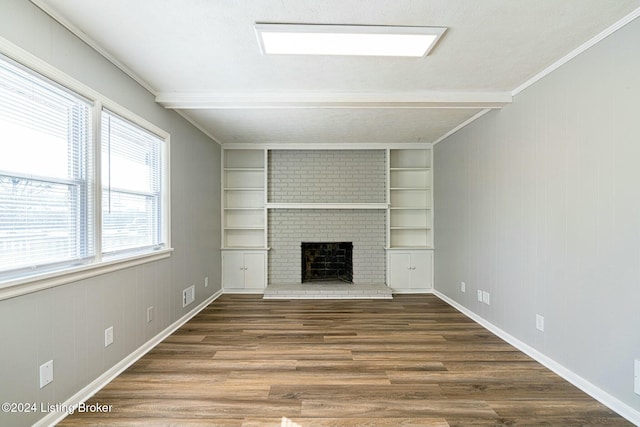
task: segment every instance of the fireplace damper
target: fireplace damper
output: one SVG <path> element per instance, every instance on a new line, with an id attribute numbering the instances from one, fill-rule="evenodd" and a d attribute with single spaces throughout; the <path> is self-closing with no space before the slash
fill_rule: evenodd
<path id="1" fill-rule="evenodd" d="M 352 255 L 353 247 L 352 242 L 302 242 L 301 246 L 302 260 L 302 282 L 327 281 L 340 281 L 348 283 L 353 283 L 353 270 Z"/>

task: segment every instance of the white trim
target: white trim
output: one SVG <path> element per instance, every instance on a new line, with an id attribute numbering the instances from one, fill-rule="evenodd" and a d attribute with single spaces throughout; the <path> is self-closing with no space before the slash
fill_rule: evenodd
<path id="1" fill-rule="evenodd" d="M 166 249 L 146 253 L 115 260 L 102 261 L 99 253 L 95 254 L 94 262 L 73 268 L 68 268 L 60 271 L 50 272 L 0 283 L 0 300 L 11 298 L 68 283 L 169 257 L 172 251 L 171 247 L 170 188 L 170 134 L 164 130 L 86 85 L 4 38 L 0 36 L 0 53 L 21 64 L 32 71 L 41 75 L 84 97 L 93 102 L 94 136 L 94 157 L 96 163 L 100 160 L 100 116 L 103 107 L 115 113 L 164 139 L 164 166 L 166 173 L 164 177 L 165 216 L 165 225 L 164 234 Z M 99 218 L 101 186 L 100 162 L 95 164 L 95 196 L 96 218 Z M 99 219 L 96 219 L 95 231 L 99 231 Z M 95 243 L 100 244 L 99 237 Z"/>
<path id="2" fill-rule="evenodd" d="M 184 111 L 175 109 L 177 110 L 173 110 L 197 129 L 200 131 L 214 142 L 220 146 L 222 145 L 218 138 L 213 135 L 199 123 L 193 119 Z"/>
<path id="3" fill-rule="evenodd" d="M 418 246 L 410 247 L 411 246 L 403 247 L 389 247 L 385 246 L 383 249 L 386 251 L 392 252 L 396 251 L 396 252 L 417 251 L 434 251 L 435 247 Z"/>
<path id="4" fill-rule="evenodd" d="M 99 45 L 77 27 L 60 15 L 41 0 L 29 0 L 36 6 L 53 19 L 95 50 L 106 59 L 131 78 L 138 83 L 156 97 L 159 92 L 138 75 L 108 52 Z M 212 140 L 220 145 L 219 140 L 191 118 L 180 111 L 176 110 L 177 113 Z M 109 103 L 107 109 L 114 109 L 119 108 L 113 104 Z M 57 78 L 55 79 L 64 86 L 64 82 Z M 139 118 L 135 120 L 143 120 Z M 3 46 L 0 43 L 0 48 Z M 93 93 L 95 91 L 89 90 Z M 20 61 L 17 57 L 16 60 Z"/>
<path id="5" fill-rule="evenodd" d="M 264 289 L 247 289 L 233 288 L 229 288 L 225 289 L 223 286 L 223 294 L 226 295 L 231 295 L 235 294 L 242 295 L 263 295 L 264 293 Z"/>
<path id="6" fill-rule="evenodd" d="M 148 131 L 154 134 L 161 139 L 167 140 L 170 136 L 168 132 L 117 103 L 108 99 L 101 95 L 98 95 L 102 103 L 102 108 L 110 111 L 121 117 L 130 121 Z"/>
<path id="7" fill-rule="evenodd" d="M 219 290 L 172 324 L 134 351 L 82 389 L 68 399 L 59 406 L 64 407 L 73 407 L 89 399 L 129 367 L 187 322 L 220 296 L 221 296 L 223 291 Z M 60 413 L 56 412 L 51 412 L 36 422 L 33 426 L 35 427 L 55 425 L 64 419 L 68 414 L 65 412 Z"/>
<path id="8" fill-rule="evenodd" d="M 94 186 L 93 190 L 94 204 L 96 208 L 102 207 L 102 152 L 101 148 L 102 130 L 102 101 L 98 99 L 94 102 L 93 117 L 93 139 L 92 144 L 94 160 L 93 166 L 94 174 Z M 102 248 L 102 222 L 103 216 L 101 212 L 97 210 L 93 212 L 94 226 L 93 233 L 94 239 L 94 245 L 95 249 Z M 103 254 L 96 252 L 94 262 L 99 263 Z"/>
<path id="9" fill-rule="evenodd" d="M 170 134 L 167 134 L 164 145 L 164 154 L 163 158 L 164 162 L 163 166 L 164 172 L 160 178 L 163 179 L 162 196 L 164 200 L 163 209 L 164 207 L 163 218 L 165 222 L 162 230 L 165 243 L 168 248 L 172 248 L 171 205 L 171 138 Z"/>
<path id="10" fill-rule="evenodd" d="M 515 96 L 565 64 L 574 58 L 595 45 L 604 39 L 640 16 L 640 7 L 621 19 L 567 54 L 511 91 L 511 95 Z"/>
<path id="11" fill-rule="evenodd" d="M 267 108 L 271 109 L 286 108 L 384 108 L 460 108 L 464 109 L 493 108 L 500 108 L 512 102 L 511 92 L 434 92 L 355 93 L 332 92 L 318 93 L 314 92 L 302 93 L 221 93 L 199 92 L 184 93 L 176 92 L 161 92 L 156 95 L 156 102 L 167 108 L 176 109 L 256 109 Z"/>
<path id="12" fill-rule="evenodd" d="M 378 150 L 382 150 L 390 148 L 395 149 L 414 149 L 431 148 L 433 144 L 426 142 L 398 142 L 396 143 L 254 143 L 226 143 L 221 145 L 225 149 L 243 149 L 254 150 L 258 149 L 277 150 Z"/>
<path id="13" fill-rule="evenodd" d="M 433 144 L 434 145 L 444 140 L 458 131 L 484 115 L 492 109 L 484 109 L 465 121 L 454 128 L 436 140 Z"/>
<path id="14" fill-rule="evenodd" d="M 387 209 L 389 205 L 386 203 L 266 203 L 266 209 L 360 209 Z"/>
<path id="15" fill-rule="evenodd" d="M 438 291 L 434 289 L 432 293 L 474 321 L 487 329 L 516 348 L 529 356 L 566 380 L 620 415 L 636 425 L 640 425 L 640 412 L 605 391 L 539 351 L 506 332 L 452 299 Z"/>
<path id="16" fill-rule="evenodd" d="M 47 4 L 40 0 L 30 0 L 34 5 L 40 9 L 97 52 L 119 69 L 135 81 L 152 94 L 156 95 L 157 91 L 153 87 L 137 74 L 125 65 L 109 52 L 81 30 L 77 26 L 66 19 L 54 9 L 48 6 Z"/>
<path id="17" fill-rule="evenodd" d="M 50 288 L 93 277 L 140 265 L 156 261 L 170 257 L 173 248 L 155 251 L 151 253 L 147 253 L 122 259 L 112 260 L 89 264 L 74 268 L 54 272 L 46 273 L 41 275 L 22 278 L 2 284 L 0 288 L 0 301 Z"/>
<path id="18" fill-rule="evenodd" d="M 95 90 L 47 63 L 38 57 L 23 49 L 4 38 L 0 36 L 0 53 L 10 58 L 28 68 L 88 99 L 94 101 L 98 99 L 104 101 L 108 101 L 108 99 Z"/>
<path id="19" fill-rule="evenodd" d="M 221 247 L 220 250 L 223 251 L 233 251 L 252 252 L 266 252 L 270 250 L 272 248 L 268 247 Z"/>

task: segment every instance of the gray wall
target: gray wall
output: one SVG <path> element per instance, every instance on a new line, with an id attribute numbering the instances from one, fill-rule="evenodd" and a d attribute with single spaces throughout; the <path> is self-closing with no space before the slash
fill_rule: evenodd
<path id="1" fill-rule="evenodd" d="M 435 285 L 436 289 L 633 408 L 640 411 L 640 396 L 633 393 L 633 360 L 640 357 L 640 155 L 640 134 L 638 102 L 640 98 L 640 20 L 636 20 L 515 97 L 513 104 L 485 116 L 435 146 Z M 476 302 L 476 289 L 491 292 L 491 306 Z M 535 314 L 545 316 L 545 333 L 535 330 Z M 467 293 L 459 291 L 460 281 L 467 283 Z"/>
<path id="2" fill-rule="evenodd" d="M 296 284 L 301 282 L 301 241 L 353 241 L 354 284 L 376 284 L 385 283 L 385 209 L 365 210 L 338 209 L 270 209 L 268 221 L 269 261 L 269 284 Z M 385 150 L 270 150 L 269 155 L 269 181 L 268 196 L 270 202 L 279 203 L 384 203 L 386 187 Z"/>
<path id="3" fill-rule="evenodd" d="M 1 0 L 0 5 L 0 36 L 25 49 L 130 110 L 167 131 L 171 134 L 172 245 L 176 250 L 168 259 L 23 296 L 0 301 L 0 402 L 38 402 L 61 403 L 171 324 L 220 288 L 220 212 L 220 147 L 178 115 L 155 104 L 153 96 L 29 2 L 25 0 Z M 30 425 L 45 414 L 7 414 L 0 412 L 0 425 Z M 50 359 L 54 360 L 54 382 L 40 390 L 38 381 L 38 366 Z M 196 303 L 184 309 L 181 303 L 181 289 L 192 284 L 196 285 Z M 114 344 L 104 349 L 104 328 L 114 325 Z M 146 306 L 156 307 L 155 319 L 147 325 L 145 317 Z M 209 276 L 209 288 L 204 288 L 204 276 Z"/>

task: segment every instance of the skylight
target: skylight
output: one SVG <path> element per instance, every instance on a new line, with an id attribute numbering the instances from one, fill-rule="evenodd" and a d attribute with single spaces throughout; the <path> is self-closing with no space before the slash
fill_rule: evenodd
<path id="1" fill-rule="evenodd" d="M 337 55 L 419 57 L 426 56 L 447 28 L 437 27 L 403 27 L 379 26 L 312 25 L 282 24 L 256 24 L 255 29 L 262 52 L 268 55 Z"/>

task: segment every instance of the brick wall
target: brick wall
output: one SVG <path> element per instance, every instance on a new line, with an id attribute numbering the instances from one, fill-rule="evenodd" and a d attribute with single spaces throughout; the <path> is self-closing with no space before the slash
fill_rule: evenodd
<path id="1" fill-rule="evenodd" d="M 385 210 L 317 209 L 270 209 L 268 221 L 269 238 L 269 283 L 294 284 L 301 282 L 301 250 L 300 245 L 302 241 L 353 241 L 353 284 L 385 283 Z M 385 150 L 270 150 L 268 201 L 278 203 L 380 203 L 385 201 Z"/>
<path id="2" fill-rule="evenodd" d="M 385 150 L 273 150 L 269 153 L 268 188 L 268 198 L 270 202 L 280 203 L 385 203 Z"/>
<path id="3" fill-rule="evenodd" d="M 271 248 L 269 255 L 269 283 L 294 284 L 301 282 L 301 242 L 344 241 L 353 242 L 353 284 L 376 284 L 385 283 L 385 210 L 349 210 L 337 209 L 323 210 L 291 209 L 272 209 L 269 213 L 269 244 Z"/>

